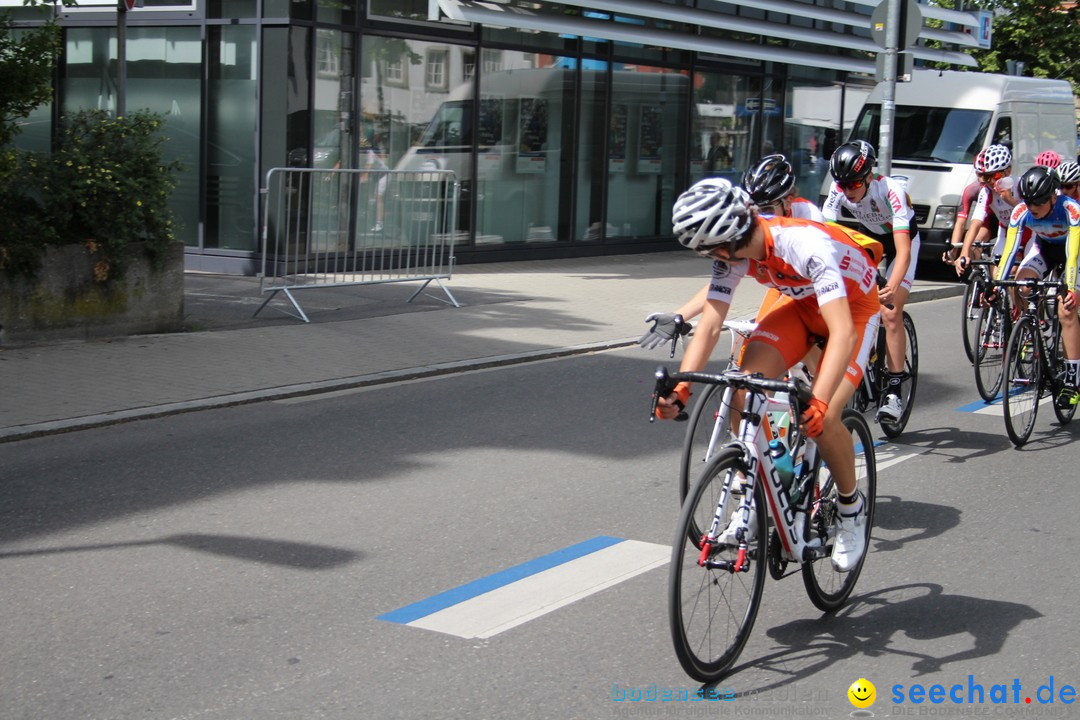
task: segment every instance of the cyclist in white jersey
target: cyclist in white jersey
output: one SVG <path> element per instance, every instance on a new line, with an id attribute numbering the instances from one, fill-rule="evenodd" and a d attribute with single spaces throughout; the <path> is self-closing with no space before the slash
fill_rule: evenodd
<path id="1" fill-rule="evenodd" d="M 762 158 L 745 172 L 741 184 L 762 216 L 776 216 L 798 218 L 824 223 L 825 219 L 820 210 L 810 201 L 795 195 L 795 173 L 789 161 L 782 154 L 773 154 Z M 653 323 L 652 328 L 642 336 L 639 342 L 643 348 L 651 349 L 671 341 L 676 332 L 680 332 L 684 324 L 702 312 L 711 282 L 706 282 L 703 288 L 677 310 L 671 313 L 651 313 L 644 321 Z M 775 299 L 771 290 L 761 305 L 764 310 Z"/>
<path id="2" fill-rule="evenodd" d="M 997 238 L 991 257 L 998 260 L 1003 251 L 1011 214 L 1019 199 L 1014 193 L 1012 171 L 1011 151 L 1003 145 L 990 145 L 979 152 L 974 161 L 974 167 L 981 189 L 971 212 L 971 224 L 965 237 L 963 246 L 954 265 L 958 275 L 963 275 L 971 258 L 973 242 L 978 231 L 992 214 L 996 218 L 998 229 Z"/>
<path id="3" fill-rule="evenodd" d="M 877 154 L 872 146 L 861 139 L 837 147 L 830 160 L 830 171 L 835 181 L 821 210 L 829 223 L 839 222 L 841 208 L 848 210 L 860 223 L 860 231 L 883 243 L 887 263 L 885 284 L 879 291 L 882 319 L 886 335 L 889 388 L 886 392 L 877 413 L 879 420 L 883 417 L 899 419 L 903 411 L 899 392 L 905 364 L 906 336 L 903 324 L 903 309 L 914 279 L 920 241 L 913 210 L 906 192 L 899 181 L 873 172 Z"/>

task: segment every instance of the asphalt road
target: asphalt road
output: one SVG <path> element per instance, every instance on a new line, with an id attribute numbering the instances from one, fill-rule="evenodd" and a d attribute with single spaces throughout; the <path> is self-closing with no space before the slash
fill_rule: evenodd
<path id="1" fill-rule="evenodd" d="M 1029 447 L 1013 450 L 999 415 L 971 412 L 978 396 L 957 335 L 958 298 L 912 305 L 922 352 L 918 404 L 903 438 L 878 450 L 895 463 L 880 470 L 877 523 L 868 560 L 850 604 L 832 617 L 813 609 L 797 576 L 767 583 L 764 605 L 735 672 L 717 687 L 733 699 L 703 703 L 631 702 L 628 698 L 667 688 L 697 689 L 674 658 L 667 627 L 664 564 L 486 637 L 465 637 L 379 619 L 394 611 L 594 538 L 623 538 L 648 547 L 669 545 L 677 515 L 675 472 L 682 426 L 645 422 L 651 371 L 666 355 L 629 349 L 382 387 L 188 414 L 12 443 L 1 447 L 4 483 L 0 484 L 0 648 L 0 718 L 344 718 L 846 717 L 853 711 L 846 689 L 863 676 L 877 686 L 874 716 L 968 713 L 1040 718 L 1073 713 L 1065 686 L 1080 686 L 1073 592 L 1077 573 L 1075 508 L 1080 505 L 1073 446 L 1080 422 L 1058 429 L 1044 406 Z M 937 683 L 946 693 L 942 702 L 914 701 Z M 1045 700 L 1052 679 L 1055 703 Z"/>

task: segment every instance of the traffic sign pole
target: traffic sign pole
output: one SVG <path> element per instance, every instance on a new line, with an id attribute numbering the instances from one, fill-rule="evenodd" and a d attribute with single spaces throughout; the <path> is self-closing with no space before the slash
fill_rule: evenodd
<path id="1" fill-rule="evenodd" d="M 878 162 L 882 175 L 891 175 L 893 136 L 893 128 L 895 117 L 896 76 L 898 47 L 900 37 L 901 13 L 901 0 L 882 0 L 888 3 L 885 30 L 885 58 L 884 63 L 885 85 L 883 93 L 878 153 Z"/>

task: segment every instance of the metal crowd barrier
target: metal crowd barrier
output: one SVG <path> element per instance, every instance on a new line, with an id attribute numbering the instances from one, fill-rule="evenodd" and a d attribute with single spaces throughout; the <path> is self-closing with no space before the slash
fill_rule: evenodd
<path id="1" fill-rule="evenodd" d="M 259 292 L 269 294 L 253 315 L 257 315 L 279 292 L 285 295 L 297 312 L 281 311 L 310 322 L 293 293 L 304 289 L 369 284 L 420 281 L 424 283 L 406 301 L 413 301 L 432 281 L 438 284 L 454 307 L 461 307 L 442 281 L 451 279 L 454 261 L 454 241 L 463 236 L 457 232 L 459 185 L 453 171 L 415 171 L 285 168 L 275 168 L 268 171 L 263 189 L 262 264 Z"/>

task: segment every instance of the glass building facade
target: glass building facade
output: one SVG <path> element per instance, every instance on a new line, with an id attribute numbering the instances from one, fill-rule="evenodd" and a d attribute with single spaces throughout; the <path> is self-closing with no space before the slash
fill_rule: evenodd
<path id="1" fill-rule="evenodd" d="M 44 149 L 62 113 L 82 108 L 147 108 L 165 115 L 166 153 L 184 164 L 172 205 L 190 269 L 255 273 L 260 253 L 260 190 L 268 170 L 278 167 L 452 169 L 460 180 L 458 263 L 670 249 L 670 209 L 677 194 L 703 176 L 741 177 L 743 168 L 765 153 L 784 152 L 798 171 L 800 193 L 816 202 L 827 156 L 844 135 L 874 79 L 868 7 L 839 2 L 816 5 L 766 0 L 751 2 L 628 0 L 616 11 L 602 9 L 610 3 L 470 2 L 466 0 L 189 0 L 149 0 L 127 13 L 88 4 L 60 10 L 64 49 L 53 103 L 29 117 L 17 142 L 27 149 Z M 490 12 L 494 6 L 508 13 L 497 25 L 461 19 L 470 12 Z M 17 22 L 33 24 L 41 10 L 9 7 Z M 117 36 L 125 38 L 122 64 Z"/>

